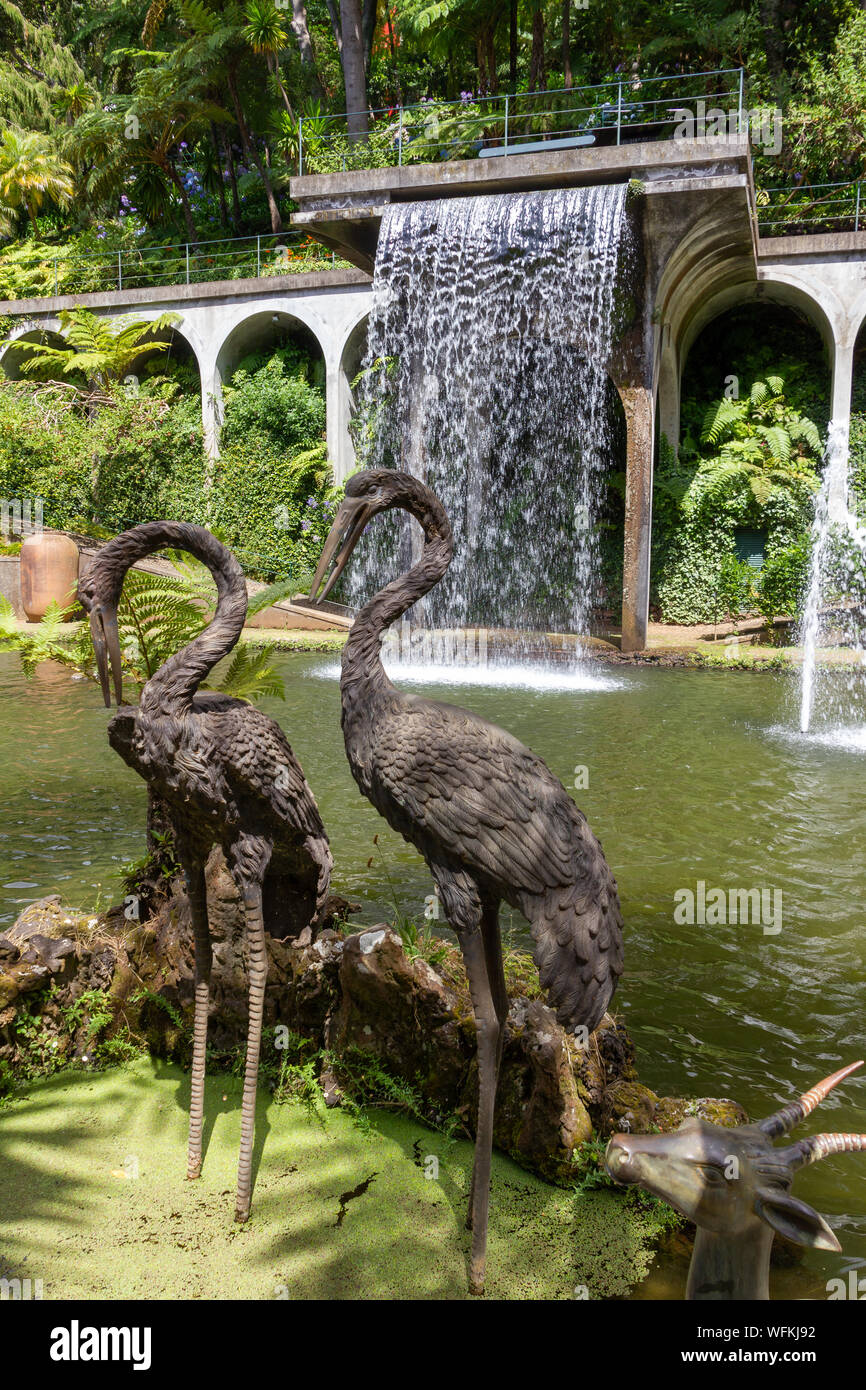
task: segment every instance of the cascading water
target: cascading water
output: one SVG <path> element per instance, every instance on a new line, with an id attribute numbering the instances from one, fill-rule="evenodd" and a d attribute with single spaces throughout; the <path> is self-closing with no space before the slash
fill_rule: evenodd
<path id="1" fill-rule="evenodd" d="M 816 501 L 808 586 L 800 636 L 803 652 L 799 720 L 801 733 L 815 732 L 825 741 L 866 746 L 866 715 L 862 666 L 866 657 L 866 530 L 849 507 L 849 457 L 847 424 L 833 420 L 829 426 L 824 475 Z M 820 648 L 837 648 L 844 654 L 833 667 L 819 665 L 818 656 Z"/>
<path id="2" fill-rule="evenodd" d="M 616 276 L 626 243 L 626 185 L 471 197 L 389 206 L 380 233 L 360 404 L 359 461 L 368 466 L 394 465 L 424 478 L 441 497 L 455 530 L 455 554 L 450 571 L 394 640 L 391 654 L 414 661 L 486 666 L 506 629 L 509 648 L 537 658 L 545 633 L 587 634 L 601 595 L 598 536 L 605 478 L 615 455 L 607 369 L 614 333 Z M 421 528 L 403 516 L 371 534 L 353 571 L 351 601 L 360 602 L 418 553 Z"/>

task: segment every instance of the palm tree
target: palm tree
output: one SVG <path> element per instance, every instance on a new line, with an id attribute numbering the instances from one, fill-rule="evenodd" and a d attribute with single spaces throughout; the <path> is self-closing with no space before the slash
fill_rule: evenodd
<path id="1" fill-rule="evenodd" d="M 249 0 L 245 8 L 246 21 L 242 30 L 243 35 L 254 53 L 265 56 L 269 72 L 274 75 L 287 112 L 293 114 L 289 98 L 281 79 L 279 64 L 279 52 L 287 45 L 288 37 L 281 15 L 272 0 Z"/>
<path id="2" fill-rule="evenodd" d="M 37 215 L 44 204 L 49 201 L 64 207 L 71 202 L 74 190 L 71 168 L 58 154 L 50 138 L 37 132 L 24 132 L 8 126 L 0 138 L 0 202 L 10 209 L 25 208 L 35 233 L 39 231 Z"/>
<path id="3" fill-rule="evenodd" d="M 261 156 L 241 101 L 238 76 L 244 60 L 251 50 L 244 32 L 247 21 L 243 10 L 237 0 L 229 0 L 217 10 L 211 7 L 214 0 L 178 0 L 178 6 L 185 26 L 192 37 L 172 55 L 179 65 L 198 75 L 207 70 L 213 80 L 217 64 L 220 79 L 229 93 L 246 159 L 258 170 L 269 207 L 272 231 L 276 233 L 283 231 L 283 223 L 266 165 Z M 152 0 L 142 31 L 143 41 L 151 48 L 164 17 L 169 0 Z"/>
<path id="4" fill-rule="evenodd" d="M 105 107 L 86 112 L 76 123 L 69 135 L 69 146 L 78 157 L 90 160 L 89 190 L 96 199 L 120 191 L 131 168 L 135 172 L 138 204 L 156 221 L 172 188 L 180 200 L 188 240 L 194 242 L 197 236 L 187 189 L 176 165 L 182 144 L 194 144 L 210 127 L 211 122 L 228 120 L 226 111 L 202 94 L 202 77 L 188 71 L 176 52 L 137 72 L 131 96 L 119 96 Z"/>

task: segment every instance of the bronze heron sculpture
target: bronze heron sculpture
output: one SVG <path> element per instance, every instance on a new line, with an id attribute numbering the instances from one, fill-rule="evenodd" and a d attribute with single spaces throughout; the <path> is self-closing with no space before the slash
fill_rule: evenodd
<path id="1" fill-rule="evenodd" d="M 110 676 L 119 708 L 108 726 L 109 742 L 164 804 L 187 885 L 195 947 L 195 1007 L 187 1178 L 199 1178 L 202 1164 L 202 1127 L 211 958 L 204 865 L 214 844 L 221 847 L 243 903 L 249 959 L 249 1014 L 235 1219 L 244 1223 L 250 1213 L 255 1109 L 267 969 L 265 932 L 295 936 L 319 923 L 327 900 L 332 861 L 326 832 L 302 770 L 279 724 L 247 703 L 217 692 L 196 692 L 208 673 L 238 642 L 248 609 L 244 575 L 233 554 L 203 527 L 177 522 L 152 522 L 123 533 L 101 548 L 79 585 L 79 600 L 88 614 L 105 705 L 111 705 Z M 167 546 L 187 551 L 208 567 L 217 585 L 217 606 L 211 623 L 146 681 L 138 707 L 123 705 L 118 609 L 125 575 L 134 563 Z"/>
<path id="2" fill-rule="evenodd" d="M 471 1228 L 470 1289 L 483 1293 L 495 1098 L 508 1008 L 498 916 L 502 899 L 521 912 L 531 925 L 539 977 L 563 1025 L 593 1029 L 602 1020 L 622 969 L 621 915 L 615 883 L 600 846 L 579 809 L 543 761 L 504 730 L 463 709 L 398 691 L 387 677 L 379 655 L 383 632 L 442 578 L 453 556 L 453 538 L 447 514 L 434 493 L 414 476 L 381 468 L 351 476 L 313 580 L 311 599 L 327 597 L 369 521 L 377 514 L 399 507 L 418 519 L 426 536 L 422 556 L 411 570 L 378 592 L 356 616 L 341 659 L 342 722 L 349 764 L 359 787 L 389 824 L 419 849 L 431 870 L 446 916 L 461 945 L 477 1027 L 479 1092 L 475 1155 L 467 1224 Z"/>
<path id="3" fill-rule="evenodd" d="M 811 1136 L 779 1149 L 771 1141 L 790 1132 L 843 1080 L 863 1065 L 858 1060 L 826 1078 L 796 1100 L 758 1123 L 731 1128 L 720 1127 L 698 1117 L 689 1117 L 672 1133 L 645 1135 L 617 1134 L 608 1143 L 605 1160 L 608 1173 L 619 1183 L 638 1186 L 663 1199 L 698 1226 L 685 1295 L 688 1300 L 769 1300 L 770 1251 L 776 1231 L 804 1246 L 839 1252 L 839 1241 L 822 1216 L 789 1192 L 796 1169 L 836 1153 L 866 1150 L 866 1135 L 828 1133 Z"/>

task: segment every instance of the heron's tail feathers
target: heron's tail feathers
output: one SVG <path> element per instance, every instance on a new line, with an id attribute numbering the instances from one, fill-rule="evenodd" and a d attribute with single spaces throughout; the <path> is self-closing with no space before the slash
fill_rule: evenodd
<path id="1" fill-rule="evenodd" d="M 582 1025 L 592 1031 L 604 1017 L 622 971 L 622 921 L 615 882 L 599 850 L 602 869 L 590 889 L 582 882 L 550 888 L 542 894 L 525 895 L 521 908 L 530 923 L 535 946 L 534 957 L 541 983 L 561 1024 L 570 1030 Z"/>

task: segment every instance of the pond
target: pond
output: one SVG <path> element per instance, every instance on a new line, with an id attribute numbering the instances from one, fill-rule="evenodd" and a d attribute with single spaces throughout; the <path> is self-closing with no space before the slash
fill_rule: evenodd
<path id="1" fill-rule="evenodd" d="M 636 1040 L 641 1079 L 660 1094 L 732 1096 L 758 1118 L 841 1065 L 866 1055 L 866 829 L 863 753 L 843 742 L 795 737 L 796 692 L 784 674 L 598 667 L 599 679 L 585 689 L 532 689 L 477 684 L 429 687 L 429 694 L 462 704 L 503 725 L 541 754 L 567 786 L 586 783 L 573 793 L 601 840 L 619 883 L 626 926 L 626 972 L 614 1002 Z M 106 745 L 106 712 L 93 685 L 46 664 L 27 682 L 13 654 L 0 656 L 3 721 L 0 730 L 0 930 L 32 899 L 57 890 L 72 905 L 91 907 L 117 899 L 119 866 L 143 852 L 144 786 Z M 433 886 L 422 859 L 390 830 L 357 791 L 346 764 L 339 725 L 339 694 L 334 657 L 297 654 L 277 659 L 288 698 L 263 705 L 283 725 L 307 773 L 331 837 L 335 860 L 334 889 L 363 904 L 356 922 L 373 923 L 401 911 L 419 918 Z M 844 1256 L 809 1255 L 795 1285 L 799 1296 L 824 1298 L 827 1275 L 866 1264 L 866 1156 L 848 1155 L 827 1160 L 799 1174 L 795 1193 L 825 1213 L 844 1244 Z M 683 921 L 685 889 L 697 894 L 714 888 L 763 890 L 766 912 L 756 923 Z M 798 1134 L 823 1129 L 866 1132 L 866 1080 L 851 1079 Z M 663 1262 L 652 1279 L 664 1281 Z M 515 916 L 515 936 L 526 930 Z"/>

